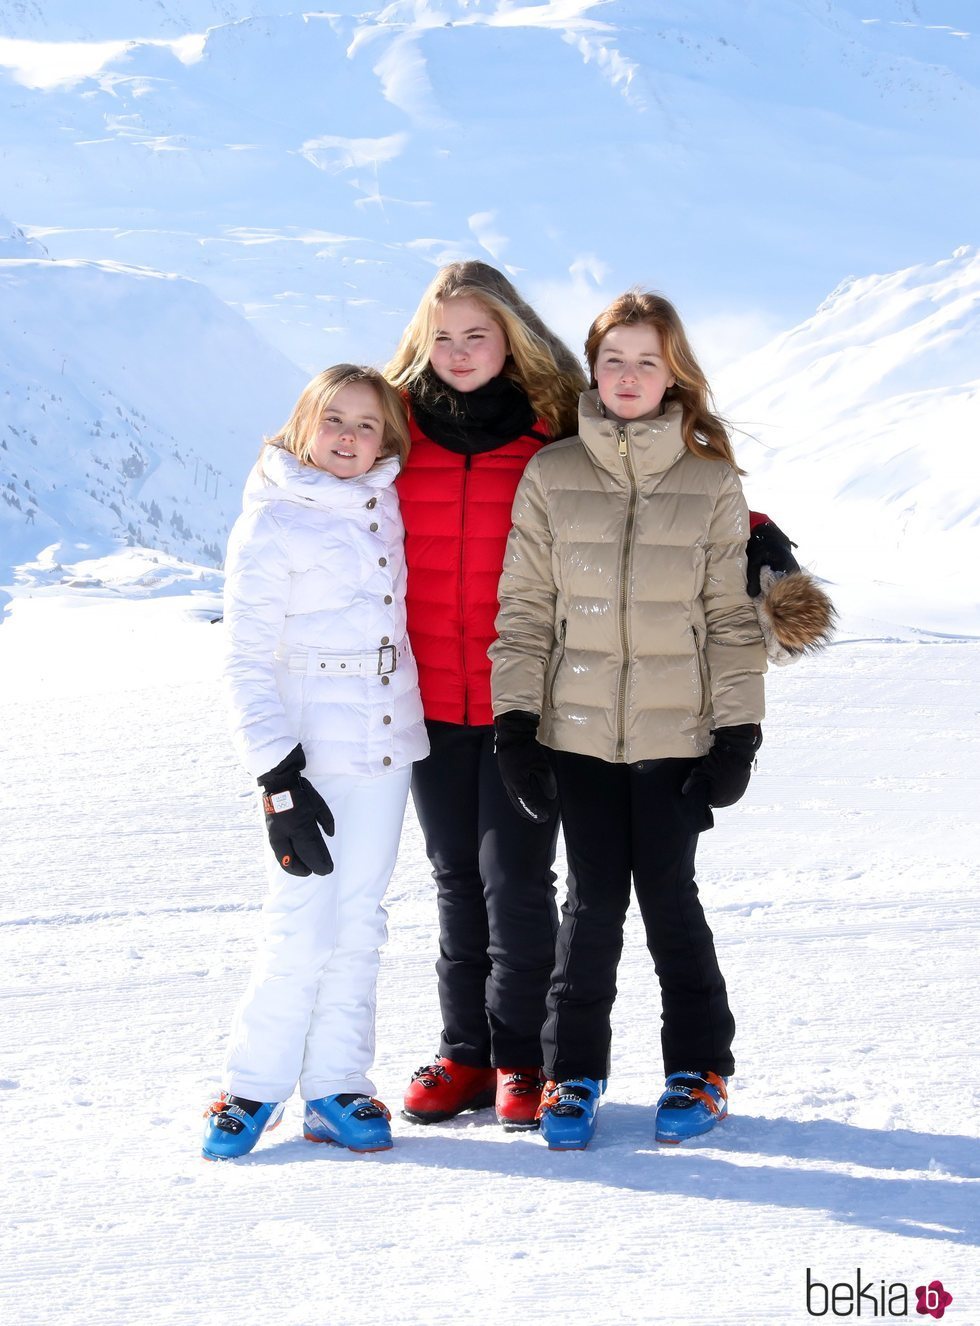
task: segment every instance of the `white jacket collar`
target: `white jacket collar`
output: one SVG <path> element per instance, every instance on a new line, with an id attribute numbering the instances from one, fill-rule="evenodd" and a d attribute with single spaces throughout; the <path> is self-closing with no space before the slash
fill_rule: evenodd
<path id="1" fill-rule="evenodd" d="M 366 490 L 372 490 L 379 495 L 392 484 L 399 472 L 399 460 L 393 456 L 379 461 L 365 474 L 356 478 L 340 479 L 312 465 L 303 464 L 290 452 L 279 446 L 266 445 L 246 481 L 243 504 L 246 511 L 268 501 L 281 501 L 330 509 L 350 509 L 362 506 L 366 499 Z"/>

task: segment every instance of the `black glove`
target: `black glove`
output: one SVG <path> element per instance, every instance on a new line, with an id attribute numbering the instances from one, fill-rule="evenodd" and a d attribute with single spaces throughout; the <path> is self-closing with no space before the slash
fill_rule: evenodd
<path id="1" fill-rule="evenodd" d="M 295 876 L 326 875 L 333 871 L 333 862 L 320 831 L 332 837 L 335 829 L 334 818 L 323 798 L 308 780 L 299 775 L 307 762 L 301 745 L 297 745 L 281 763 L 257 780 L 264 792 L 263 805 L 270 844 L 282 869 Z"/>
<path id="2" fill-rule="evenodd" d="M 755 754 L 762 743 L 761 727 L 756 724 L 742 724 L 714 730 L 714 744 L 688 776 L 681 789 L 683 795 L 700 795 L 710 807 L 725 807 L 736 803 L 744 794 L 748 785 Z"/>
<path id="3" fill-rule="evenodd" d="M 543 823 L 550 817 L 557 794 L 557 784 L 547 751 L 536 739 L 539 720 L 537 715 L 514 709 L 495 718 L 495 750 L 499 772 L 509 799 L 521 815 L 534 822 Z"/>
<path id="4" fill-rule="evenodd" d="M 798 572 L 800 567 L 791 550 L 798 546 L 773 523 L 767 520 L 753 528 L 746 546 L 748 567 L 747 574 L 747 590 L 751 598 L 757 598 L 761 592 L 760 573 L 762 567 L 767 566 L 778 575 Z"/>

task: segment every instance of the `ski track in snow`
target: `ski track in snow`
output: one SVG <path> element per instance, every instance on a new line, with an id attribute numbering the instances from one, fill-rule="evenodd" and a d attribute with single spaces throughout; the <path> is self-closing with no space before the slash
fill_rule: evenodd
<path id="1" fill-rule="evenodd" d="M 261 904 L 260 815 L 226 736 L 217 680 L 221 626 L 208 626 L 200 597 L 130 602 L 56 595 L 19 600 L 0 630 L 3 880 L 0 896 L 0 1101 L 4 1138 L 0 1317 L 6 1326 L 170 1324 L 266 1318 L 288 1326 L 369 1319 L 399 1323 L 570 1315 L 578 1323 L 806 1322 L 805 1268 L 822 1281 L 902 1282 L 913 1288 L 938 1277 L 953 1295 L 950 1326 L 980 1321 L 975 980 L 980 918 L 976 895 L 978 644 L 845 642 L 770 678 L 765 742 L 748 796 L 703 839 L 698 876 L 739 1024 L 731 1120 L 698 1144 L 660 1149 L 652 1141 L 652 1105 L 661 1087 L 657 1034 L 659 997 L 636 914 L 631 913 L 615 1011 L 614 1070 L 595 1141 L 586 1153 L 552 1155 L 535 1136 L 504 1135 L 487 1112 L 422 1129 L 395 1118 L 395 1150 L 364 1158 L 301 1140 L 301 1105 L 290 1101 L 283 1126 L 242 1163 L 206 1164 L 199 1156 L 201 1113 L 217 1088 L 228 1021 L 246 981 Z M 394 1112 L 411 1071 L 434 1053 L 437 1037 L 435 907 L 419 830 L 411 810 L 388 902 L 390 934 L 380 978 L 376 1085 Z"/>

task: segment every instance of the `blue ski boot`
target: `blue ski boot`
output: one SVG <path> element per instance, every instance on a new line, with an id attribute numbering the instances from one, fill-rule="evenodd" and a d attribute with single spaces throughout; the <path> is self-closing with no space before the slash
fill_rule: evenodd
<path id="1" fill-rule="evenodd" d="M 205 1113 L 206 1122 L 202 1151 L 204 1158 L 212 1160 L 241 1157 L 249 1153 L 255 1146 L 263 1132 L 271 1131 L 281 1123 L 285 1103 L 266 1103 L 256 1102 L 222 1092 Z"/>
<path id="2" fill-rule="evenodd" d="M 666 1089 L 658 1100 L 655 1128 L 656 1141 L 666 1143 L 679 1143 L 689 1138 L 706 1133 L 728 1115 L 727 1078 L 708 1072 L 676 1072 L 666 1078 Z"/>
<path id="3" fill-rule="evenodd" d="M 359 1153 L 391 1149 L 393 1144 L 390 1126 L 390 1112 L 381 1102 L 372 1097 L 355 1093 L 341 1093 L 306 1102 L 304 1121 L 304 1136 L 309 1141 L 334 1144 Z"/>
<path id="4" fill-rule="evenodd" d="M 578 1078 L 560 1082 L 548 1081 L 545 1085 L 538 1113 L 541 1134 L 551 1150 L 585 1149 L 594 1135 L 599 1104 L 607 1084 L 605 1079 Z"/>

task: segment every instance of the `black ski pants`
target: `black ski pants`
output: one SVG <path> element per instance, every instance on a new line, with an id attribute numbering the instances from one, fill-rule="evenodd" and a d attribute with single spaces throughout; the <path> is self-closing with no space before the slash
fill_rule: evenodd
<path id="1" fill-rule="evenodd" d="M 469 726 L 427 721 L 432 753 L 413 767 L 412 793 L 437 888 L 440 954 L 436 967 L 443 1026 L 438 1053 L 468 1066 L 535 1067 L 541 1064 L 540 1037 L 554 958 L 554 945 L 558 925 L 553 866 L 559 822 L 557 808 L 547 824 L 533 824 L 512 807 L 498 774 L 491 726 Z"/>
<path id="2" fill-rule="evenodd" d="M 610 1015 L 617 991 L 616 975 L 623 945 L 623 930 L 633 884 L 662 993 L 662 1046 L 665 1074 L 687 1069 L 730 1075 L 734 1069 L 731 1047 L 735 1026 L 709 928 L 699 898 L 693 872 L 698 833 L 711 820 L 702 803 L 681 796 L 680 788 L 697 761 L 674 758 L 618 765 L 583 755 L 554 752 L 569 873 L 542 1041 L 545 1071 L 554 1081 L 577 1077 L 606 1078 L 610 1070 Z"/>

